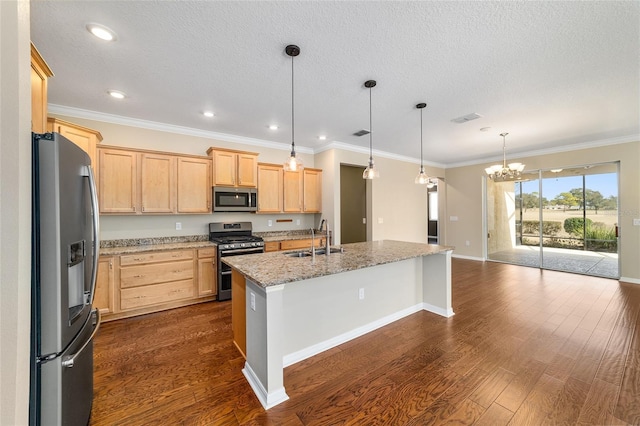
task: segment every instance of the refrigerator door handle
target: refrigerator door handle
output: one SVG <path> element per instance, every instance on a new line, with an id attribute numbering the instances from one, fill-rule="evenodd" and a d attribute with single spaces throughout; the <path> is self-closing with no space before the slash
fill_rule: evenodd
<path id="1" fill-rule="evenodd" d="M 92 306 L 94 298 L 97 280 L 97 273 L 99 257 L 99 248 L 100 244 L 99 235 L 99 210 L 95 178 L 91 166 L 86 166 L 89 183 L 91 199 L 91 203 L 93 212 L 93 237 L 94 241 L 93 248 L 93 261 L 91 279 L 91 291 L 89 303 Z"/>
<path id="2" fill-rule="evenodd" d="M 74 366 L 75 360 L 83 351 L 87 346 L 94 338 L 99 329 L 101 320 L 99 309 L 95 309 L 92 311 L 92 315 L 94 312 L 96 317 L 94 330 L 92 332 L 90 337 L 84 342 L 82 346 L 78 351 L 71 355 L 63 357 L 62 361 L 61 363 L 63 367 L 67 368 L 71 368 Z"/>

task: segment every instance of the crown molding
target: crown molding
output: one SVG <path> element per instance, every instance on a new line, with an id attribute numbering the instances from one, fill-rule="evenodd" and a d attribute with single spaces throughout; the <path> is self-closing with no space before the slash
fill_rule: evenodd
<path id="1" fill-rule="evenodd" d="M 338 141 L 334 141 L 324 146 L 316 149 L 315 148 L 314 153 L 315 154 L 332 149 L 336 149 L 353 152 L 365 154 L 368 156 L 370 152 L 368 148 L 349 144 Z M 372 152 L 374 157 L 378 157 L 412 163 L 420 165 L 422 160 L 415 158 L 373 149 Z M 446 168 L 446 164 L 427 161 L 422 162 L 426 166 L 442 168 Z"/>
<path id="2" fill-rule="evenodd" d="M 48 109 L 50 113 L 86 119 L 127 126 L 191 136 L 221 140 L 249 145 L 286 151 L 290 151 L 290 144 L 285 144 L 277 142 L 222 133 L 209 131 L 157 122 L 126 117 L 59 105 L 55 104 L 49 104 Z M 310 148 L 300 146 L 296 144 L 296 152 L 308 154 L 314 154 L 314 150 Z"/>
<path id="3" fill-rule="evenodd" d="M 586 142 L 559 146 L 537 150 L 510 153 L 511 160 L 518 160 L 536 156 L 554 154 L 564 152 L 614 145 L 640 141 L 640 133 L 620 137 L 597 140 Z M 503 158 L 500 154 L 500 156 L 490 157 L 474 160 L 447 164 L 445 168 L 452 168 L 499 162 L 502 162 Z"/>

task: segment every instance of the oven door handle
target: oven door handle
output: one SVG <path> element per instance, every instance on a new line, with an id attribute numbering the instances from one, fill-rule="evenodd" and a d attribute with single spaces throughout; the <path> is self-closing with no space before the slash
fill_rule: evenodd
<path id="1" fill-rule="evenodd" d="M 235 249 L 222 251 L 219 253 L 221 258 L 222 257 L 226 256 L 224 255 L 243 254 L 248 254 L 263 253 L 265 249 L 261 248 L 252 248 L 250 249 L 244 248 L 240 249 Z"/>

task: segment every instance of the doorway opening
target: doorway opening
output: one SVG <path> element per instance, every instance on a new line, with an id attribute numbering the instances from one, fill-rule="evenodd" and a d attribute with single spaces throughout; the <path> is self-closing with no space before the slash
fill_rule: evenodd
<path id="1" fill-rule="evenodd" d="M 340 164 L 340 243 L 343 244 L 367 241 L 367 181 L 362 178 L 362 166 L 353 166 Z"/>
<path id="2" fill-rule="evenodd" d="M 487 179 L 486 204 L 487 231 L 486 240 L 487 259 L 492 260 L 541 268 L 611 278 L 619 278 L 619 254 L 620 246 L 618 242 L 619 204 L 618 194 L 619 162 L 567 168 L 531 171 L 523 173 L 523 179 L 517 182 L 495 182 Z"/>

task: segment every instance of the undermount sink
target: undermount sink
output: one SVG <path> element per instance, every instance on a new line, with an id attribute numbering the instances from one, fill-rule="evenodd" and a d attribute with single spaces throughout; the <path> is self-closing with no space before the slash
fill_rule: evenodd
<path id="1" fill-rule="evenodd" d="M 330 254 L 335 253 L 343 253 L 345 249 L 341 248 L 333 247 L 331 248 L 330 249 Z M 316 255 L 325 255 L 326 253 L 326 249 L 322 248 L 315 250 Z"/>
<path id="2" fill-rule="evenodd" d="M 290 252 L 284 253 L 286 255 L 290 257 L 297 257 L 301 258 L 304 257 L 308 257 L 312 256 L 312 253 L 309 251 L 298 251 L 294 252 Z"/>
<path id="3" fill-rule="evenodd" d="M 290 252 L 283 253 L 290 257 L 296 257 L 300 258 L 305 257 L 311 257 L 313 253 L 309 250 L 302 251 L 298 251 Z M 315 255 L 326 255 L 326 248 L 319 248 L 315 250 Z M 343 253 L 345 249 L 339 248 L 334 248 L 330 248 L 330 253 Z"/>

